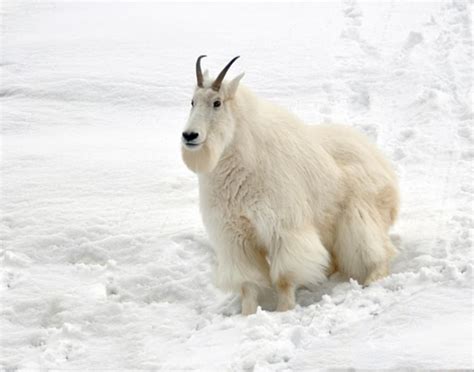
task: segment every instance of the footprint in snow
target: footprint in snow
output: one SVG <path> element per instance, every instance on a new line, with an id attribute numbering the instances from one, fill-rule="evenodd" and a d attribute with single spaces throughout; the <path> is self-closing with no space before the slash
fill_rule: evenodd
<path id="1" fill-rule="evenodd" d="M 403 48 L 404 48 L 404 50 L 408 51 L 410 50 L 417 45 L 423 42 L 423 35 L 420 33 L 411 31 L 408 36 Z"/>
<path id="2" fill-rule="evenodd" d="M 392 156 L 395 161 L 401 160 L 407 156 L 403 149 L 401 148 L 396 148 Z"/>
<path id="3" fill-rule="evenodd" d="M 458 136 L 462 138 L 468 139 L 471 143 L 472 141 L 473 143 L 472 132 L 471 128 L 467 127 L 460 127 L 457 132 Z"/>
<path id="4" fill-rule="evenodd" d="M 408 141 L 416 136 L 416 131 L 412 129 L 405 129 L 401 131 L 399 137 L 402 142 Z"/>

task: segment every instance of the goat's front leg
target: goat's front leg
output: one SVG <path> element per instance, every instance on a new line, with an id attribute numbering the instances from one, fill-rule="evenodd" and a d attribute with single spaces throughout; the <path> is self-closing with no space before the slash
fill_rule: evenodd
<path id="1" fill-rule="evenodd" d="M 266 251 L 255 246 L 245 245 L 243 251 L 246 252 L 245 256 L 247 260 L 246 265 L 252 271 L 258 272 L 261 280 L 245 281 L 241 284 L 241 311 L 242 315 L 250 315 L 256 313 L 258 306 L 258 300 L 259 294 L 262 288 L 270 286 L 269 265 L 266 256 Z"/>
<path id="2" fill-rule="evenodd" d="M 255 313 L 257 309 L 260 289 L 272 287 L 269 272 L 269 265 L 266 258 L 266 251 L 257 245 L 252 238 L 238 233 L 232 235 L 220 236 L 226 238 L 216 241 L 218 266 L 217 269 L 217 284 L 221 289 L 240 292 L 242 308 L 242 314 L 247 315 Z"/>
<path id="3" fill-rule="evenodd" d="M 276 283 L 276 288 L 278 301 L 277 306 L 277 311 L 285 311 L 293 309 L 295 306 L 295 296 L 296 286 L 294 280 L 293 281 L 289 275 L 281 275 Z"/>
<path id="4" fill-rule="evenodd" d="M 311 226 L 290 231 L 281 231 L 272 249 L 273 255 L 271 259 L 271 268 L 270 275 L 277 292 L 278 300 L 277 311 L 286 311 L 295 308 L 295 294 L 296 288 L 302 285 L 313 284 L 317 284 L 326 278 L 327 269 L 330 263 L 330 255 L 322 244 L 316 230 Z"/>
<path id="5" fill-rule="evenodd" d="M 249 282 L 244 282 L 241 286 L 241 311 L 242 315 L 250 315 L 256 313 L 258 307 L 258 303 L 259 287 L 255 283 Z"/>

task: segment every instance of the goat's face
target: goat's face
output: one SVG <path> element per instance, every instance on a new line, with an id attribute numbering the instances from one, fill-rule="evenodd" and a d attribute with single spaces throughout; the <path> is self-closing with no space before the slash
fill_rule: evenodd
<path id="1" fill-rule="evenodd" d="M 191 110 L 187 124 L 182 134 L 182 153 L 183 159 L 188 168 L 197 173 L 206 173 L 210 172 L 214 169 L 227 146 L 232 142 L 235 130 L 235 122 L 233 110 L 232 100 L 235 96 L 239 82 L 243 75 L 243 73 L 228 83 L 222 83 L 223 76 L 222 72 L 214 82 L 208 78 L 207 73 L 199 76 L 200 70 L 199 64 L 198 83 L 191 102 Z M 235 58 L 226 68 L 228 69 Z M 228 70 L 224 69 L 224 74 Z"/>

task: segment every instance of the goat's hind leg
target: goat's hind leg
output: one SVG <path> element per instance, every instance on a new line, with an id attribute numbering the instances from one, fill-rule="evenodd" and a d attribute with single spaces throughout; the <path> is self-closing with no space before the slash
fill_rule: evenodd
<path id="1" fill-rule="evenodd" d="M 339 268 L 343 273 L 365 285 L 367 285 L 388 275 L 389 269 L 389 260 L 393 256 L 395 251 L 389 237 L 383 222 L 379 215 L 379 211 L 374 207 L 364 201 L 352 201 L 344 211 L 339 222 L 334 250 L 334 254 L 337 258 Z"/>
<path id="2" fill-rule="evenodd" d="M 391 259 L 396 255 L 397 251 L 390 239 L 388 233 L 383 233 L 383 245 L 386 255 L 385 260 L 382 262 L 372 267 L 373 268 L 369 267 L 367 276 L 364 281 L 364 285 L 368 285 L 372 283 L 389 275 L 389 264 Z"/>

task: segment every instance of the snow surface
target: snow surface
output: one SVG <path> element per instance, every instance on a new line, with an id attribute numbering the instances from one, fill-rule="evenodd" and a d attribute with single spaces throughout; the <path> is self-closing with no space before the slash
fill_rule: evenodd
<path id="1" fill-rule="evenodd" d="M 2 5 L 1 100 L 2 104 L 1 223 L 1 366 L 6 369 L 81 369 L 306 370 L 318 368 L 473 368 L 473 205 L 472 60 L 471 5 L 467 2 L 370 2 L 346 1 L 339 3 L 134 3 L 86 2 L 26 3 L 13 0 Z M 232 68 L 231 76 L 246 70 L 245 84 L 264 96 L 289 108 L 310 123 L 327 122 L 349 123 L 368 134 L 394 163 L 401 180 L 402 212 L 391 236 L 400 250 L 389 277 L 366 288 L 335 275 L 318 288 L 298 291 L 296 309 L 282 314 L 260 309 L 255 316 L 241 317 L 238 297 L 218 291 L 212 284 L 212 252 L 200 219 L 196 177 L 181 164 L 179 137 L 188 113 L 193 86 L 195 58 L 202 53 L 210 56 L 202 63 L 215 73 L 234 55 L 243 56 Z"/>

